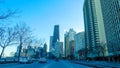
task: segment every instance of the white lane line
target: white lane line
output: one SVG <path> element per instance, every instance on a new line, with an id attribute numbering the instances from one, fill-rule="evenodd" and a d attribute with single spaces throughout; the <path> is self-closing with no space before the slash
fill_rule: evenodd
<path id="1" fill-rule="evenodd" d="M 53 62 L 49 64 L 43 67 L 43 68 L 47 68 L 54 64 L 56 62 Z"/>

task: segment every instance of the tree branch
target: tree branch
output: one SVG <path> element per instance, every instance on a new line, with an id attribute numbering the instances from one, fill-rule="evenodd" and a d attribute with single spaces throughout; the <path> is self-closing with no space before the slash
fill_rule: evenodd
<path id="1" fill-rule="evenodd" d="M 4 13 L 0 15 L 0 19 L 2 20 L 3 19 L 8 19 L 10 17 L 14 16 L 17 12 L 17 10 L 14 11 L 8 10 L 5 15 Z"/>

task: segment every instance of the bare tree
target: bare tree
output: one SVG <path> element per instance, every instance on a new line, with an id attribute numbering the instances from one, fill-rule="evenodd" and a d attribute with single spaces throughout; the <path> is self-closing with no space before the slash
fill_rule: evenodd
<path id="1" fill-rule="evenodd" d="M 34 38 L 33 40 L 33 44 L 36 46 L 40 47 L 44 47 L 43 46 L 45 42 L 44 39 L 38 39 Z"/>
<path id="2" fill-rule="evenodd" d="M 1 9 L 0 14 L 0 20 L 4 20 L 9 18 L 15 16 L 16 13 L 18 13 L 18 10 L 13 10 L 7 9 L 7 11 L 4 10 L 3 13 Z M 6 2 L 4 0 L 0 0 L 0 4 L 4 4 Z"/>
<path id="3" fill-rule="evenodd" d="M 16 37 L 15 39 L 16 36 L 15 35 L 17 34 L 15 30 L 12 28 L 4 26 L 4 24 L 2 23 L 0 23 L 0 46 L 2 49 L 2 53 L 1 51 L 0 58 L 1 58 L 3 54 L 6 47 L 10 45 L 16 44 L 15 41 Z M 10 18 L 15 16 L 18 12 L 18 10 L 12 10 L 8 9 L 7 11 L 3 10 L 5 11 L 0 10 L 0 21 L 3 20 L 8 20 Z M 0 4 L 4 3 L 4 0 L 0 0 Z"/>
<path id="4" fill-rule="evenodd" d="M 16 33 L 14 29 L 12 28 L 6 27 L 3 23 L 1 24 L 0 25 L 0 46 L 2 49 L 2 51 L 0 55 L 0 60 L 2 56 L 4 51 L 7 46 L 11 45 L 11 42 L 12 44 L 15 40 L 15 37 Z M 0 12 L 0 20 L 6 20 L 11 17 L 15 15 L 17 11 L 13 11 L 9 10 L 7 12 L 2 14 Z"/>
<path id="5" fill-rule="evenodd" d="M 2 56 L 6 47 L 17 43 L 15 41 L 16 37 L 15 39 L 16 36 L 15 35 L 17 34 L 13 28 L 8 27 L 6 28 L 0 28 L 0 46 L 2 47 L 2 51 L 0 55 L 0 60 Z"/>
<path id="6" fill-rule="evenodd" d="M 4 20 L 10 18 L 10 17 L 14 17 L 14 16 L 17 12 L 17 10 L 11 11 L 13 10 L 7 10 L 6 12 L 2 13 L 0 13 L 0 20 Z"/>
<path id="7" fill-rule="evenodd" d="M 19 44 L 20 48 L 19 49 L 18 56 L 18 60 L 19 60 L 21 52 L 21 50 L 24 43 L 25 45 L 26 41 L 26 40 L 30 39 L 31 33 L 30 28 L 24 23 L 19 23 L 21 24 L 17 24 L 15 27 L 16 32 L 17 30 L 17 40 Z"/>
<path id="8" fill-rule="evenodd" d="M 32 45 L 33 43 L 35 47 L 39 49 L 36 51 L 35 57 L 38 58 L 42 56 L 43 56 L 43 49 L 41 49 L 43 46 L 45 42 L 44 39 L 38 39 L 34 38 L 32 42 Z"/>
<path id="9" fill-rule="evenodd" d="M 35 37 L 31 36 L 24 42 L 26 47 L 28 46 L 32 46 L 33 42 L 33 38 Z M 27 57 L 28 53 L 28 48 L 26 48 L 25 53 L 25 57 Z"/>

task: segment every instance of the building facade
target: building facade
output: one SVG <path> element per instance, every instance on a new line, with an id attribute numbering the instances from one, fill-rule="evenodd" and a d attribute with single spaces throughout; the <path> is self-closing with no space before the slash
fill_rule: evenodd
<path id="1" fill-rule="evenodd" d="M 53 47 L 52 44 L 53 40 L 53 36 L 50 36 L 50 42 L 49 46 L 50 44 L 49 48 L 49 52 L 51 52 Z"/>
<path id="2" fill-rule="evenodd" d="M 31 46 L 28 46 L 27 49 L 27 57 L 32 57 L 30 58 L 34 57 L 35 53 L 35 49 Z"/>
<path id="3" fill-rule="evenodd" d="M 102 13 L 101 5 L 100 1 L 102 0 L 85 0 L 84 3 L 83 9 L 84 15 L 85 32 L 85 40 L 86 52 L 87 50 L 86 55 L 86 57 L 90 58 L 104 56 L 108 56 L 108 53 L 106 41 L 106 37 L 104 25 Z M 103 48 L 105 49 L 102 49 Z"/>
<path id="4" fill-rule="evenodd" d="M 101 0 L 101 3 L 103 15 L 103 19 L 105 27 L 105 31 L 107 40 L 108 51 L 108 55 L 110 56 L 119 55 L 120 53 L 120 0 Z"/>
<path id="5" fill-rule="evenodd" d="M 55 45 L 55 49 L 54 54 L 56 57 L 57 58 L 62 58 L 63 56 L 63 42 L 61 42 L 57 41 Z"/>
<path id="6" fill-rule="evenodd" d="M 45 42 L 43 49 L 43 53 L 44 57 L 47 57 L 47 44 Z"/>
<path id="7" fill-rule="evenodd" d="M 55 47 L 55 42 L 56 44 L 57 40 L 60 40 L 59 33 L 59 25 L 55 25 L 54 27 L 53 38 L 52 42 L 53 40 L 52 45 L 54 49 Z"/>
<path id="8" fill-rule="evenodd" d="M 80 32 L 76 34 L 75 33 L 74 39 L 75 37 L 74 50 L 74 55 L 76 59 L 80 59 L 79 56 L 79 51 L 85 49 L 85 45 L 84 32 Z"/>
<path id="9" fill-rule="evenodd" d="M 69 55 L 69 59 L 74 59 L 74 45 L 75 41 L 73 40 L 72 39 L 69 43 L 69 51 L 70 51 Z"/>
<path id="10" fill-rule="evenodd" d="M 69 42 L 69 33 L 67 31 L 64 35 L 64 44 L 65 48 L 64 46 L 65 57 L 67 58 L 68 54 L 68 50 Z"/>
<path id="11" fill-rule="evenodd" d="M 70 42 L 74 40 L 74 35 L 77 33 L 72 29 L 70 29 L 68 33 L 67 31 L 64 36 L 64 40 L 65 48 L 65 56 L 66 58 L 71 55 L 71 51 Z"/>

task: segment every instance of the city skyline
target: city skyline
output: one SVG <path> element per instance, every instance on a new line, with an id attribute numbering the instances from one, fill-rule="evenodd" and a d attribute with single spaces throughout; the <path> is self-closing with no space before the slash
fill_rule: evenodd
<path id="1" fill-rule="evenodd" d="M 120 68 L 120 0 L 0 0 L 0 54 L 0 67 L 5 68 Z"/>
<path id="2" fill-rule="evenodd" d="M 72 28 L 77 32 L 83 31 L 84 30 L 83 15 L 83 4 L 84 0 L 56 0 L 58 1 L 54 0 L 35 0 L 37 1 L 32 0 L 28 1 L 22 0 L 4 0 L 6 1 L 2 4 L 0 4 L 0 6 L 3 10 L 3 8 L 15 10 L 16 9 L 20 10 L 20 13 L 16 15 L 18 15 L 20 16 L 14 19 L 14 18 L 12 19 L 11 17 L 10 21 L 7 21 L 8 23 L 13 25 L 19 22 L 19 21 L 23 21 L 24 22 L 29 26 L 30 26 L 35 36 L 36 36 L 42 39 L 45 39 L 45 41 L 49 47 L 49 42 L 50 42 L 49 38 L 53 33 L 54 25 L 55 25 L 59 24 L 60 32 L 60 38 L 62 42 L 64 39 L 64 33 L 70 29 L 71 28 Z M 12 46 L 12 48 L 8 47 L 7 48 L 5 52 L 5 55 L 8 55 L 10 53 L 9 50 L 9 49 L 15 52 L 17 50 L 14 48 L 18 47 Z"/>

